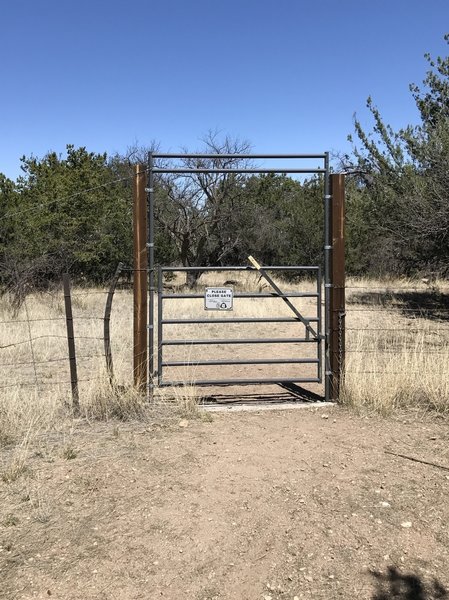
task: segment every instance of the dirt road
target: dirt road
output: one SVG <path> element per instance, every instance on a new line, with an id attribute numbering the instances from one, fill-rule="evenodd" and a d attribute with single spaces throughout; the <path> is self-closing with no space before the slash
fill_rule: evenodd
<path id="1" fill-rule="evenodd" d="M 385 453 L 389 450 L 449 467 L 448 430 L 443 421 L 431 421 L 407 415 L 395 420 L 359 417 L 338 408 L 309 408 L 283 411 L 213 414 L 213 421 L 177 421 L 170 423 L 80 425 L 70 438 L 57 436 L 42 442 L 41 448 L 28 460 L 29 470 L 13 483 L 0 482 L 1 505 L 0 526 L 0 597 L 11 599 L 52 598 L 64 600 L 211 599 L 274 600 L 349 598 L 380 600 L 387 598 L 419 599 L 444 598 L 449 584 L 449 471 Z"/>

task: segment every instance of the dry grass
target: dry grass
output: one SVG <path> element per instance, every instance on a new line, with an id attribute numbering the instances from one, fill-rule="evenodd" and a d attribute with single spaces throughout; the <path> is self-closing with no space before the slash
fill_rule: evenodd
<path id="1" fill-rule="evenodd" d="M 382 414 L 388 414 L 397 408 L 410 407 L 447 413 L 449 409 L 449 373 L 447 366 L 449 359 L 449 323 L 445 312 L 447 285 L 442 281 L 433 282 L 431 290 L 421 282 L 404 279 L 389 282 L 360 280 L 348 281 L 346 325 L 347 329 L 346 340 L 347 345 L 345 382 L 342 399 L 352 407 L 373 409 Z"/>
<path id="2" fill-rule="evenodd" d="M 449 357 L 449 323 L 441 316 L 432 319 L 434 312 L 404 311 L 404 297 L 395 295 L 396 288 L 414 293 L 416 287 L 444 299 L 444 282 L 432 282 L 431 290 L 424 283 L 409 280 L 373 281 L 359 279 L 349 282 L 347 314 L 347 369 L 343 397 L 345 402 L 357 408 L 372 408 L 382 413 L 387 413 L 400 406 L 418 406 L 444 413 L 449 409 L 449 373 L 446 367 Z M 60 429 L 72 423 L 63 298 L 61 293 L 29 296 L 26 308 L 32 321 L 28 325 L 24 307 L 13 319 L 7 297 L 0 300 L 0 355 L 2 375 L 0 388 L 0 445 L 19 444 L 42 433 Z M 130 387 L 132 370 L 132 292 L 118 289 L 114 299 L 112 317 L 112 346 L 116 384 L 111 390 L 107 376 L 103 354 L 102 320 L 106 294 L 104 289 L 75 289 L 73 299 L 82 417 L 87 420 L 140 420 L 149 418 L 149 408 L 145 400 Z M 208 337 L 248 337 L 289 335 L 290 331 L 275 324 L 256 331 L 254 324 L 209 324 L 200 333 L 196 325 L 173 325 L 165 331 L 167 337 L 200 337 L 206 333 Z M 166 412 L 176 406 L 179 413 L 189 417 L 201 414 L 202 393 L 191 384 L 182 389 L 164 390 L 156 396 L 158 409 Z M 239 299 L 232 313 L 223 313 L 219 316 L 290 316 L 289 310 L 278 298 L 268 298 L 263 300 Z M 202 291 L 204 285 L 221 285 L 231 279 L 236 290 L 265 290 L 265 284 L 253 273 L 211 273 L 202 277 L 198 289 Z M 166 316 L 186 317 L 196 315 L 215 317 L 214 313 L 204 313 L 202 299 L 165 301 Z M 208 347 L 181 347 L 173 347 L 171 358 L 180 360 L 210 357 Z M 174 377 L 190 383 L 203 374 L 195 366 L 172 372 Z M 316 308 L 313 299 L 297 299 L 296 305 L 305 315 L 314 316 Z M 265 347 L 266 356 L 278 355 L 283 349 Z M 236 377 L 245 376 L 249 366 L 234 370 Z M 301 289 L 314 290 L 314 282 L 302 282 Z M 169 283 L 175 289 L 182 289 L 182 282 L 175 280 Z M 267 376 L 269 367 L 256 370 L 256 375 Z M 285 290 L 296 289 L 295 284 L 281 283 Z M 263 351 L 260 345 L 247 350 L 252 353 Z M 216 351 L 229 352 L 229 347 L 223 346 Z M 33 339 L 33 353 L 29 340 L 30 332 Z"/>

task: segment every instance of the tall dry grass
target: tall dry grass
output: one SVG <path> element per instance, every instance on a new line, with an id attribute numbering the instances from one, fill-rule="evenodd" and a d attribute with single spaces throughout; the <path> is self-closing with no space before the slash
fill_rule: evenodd
<path id="1" fill-rule="evenodd" d="M 447 281 L 433 281 L 431 288 L 420 281 L 405 279 L 385 281 L 359 279 L 348 281 L 346 324 L 346 370 L 342 398 L 344 402 L 359 409 L 364 408 L 372 409 L 383 414 L 388 414 L 398 408 L 413 407 L 445 414 L 449 412 L 449 313 L 446 309 L 448 288 Z M 410 297 L 413 301 L 407 302 Z"/>

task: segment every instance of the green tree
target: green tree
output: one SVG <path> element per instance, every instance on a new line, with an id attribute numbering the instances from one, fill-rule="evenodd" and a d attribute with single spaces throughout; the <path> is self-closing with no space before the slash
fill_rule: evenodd
<path id="1" fill-rule="evenodd" d="M 447 192 L 449 181 L 447 166 L 449 158 L 449 58 L 438 57 L 434 62 L 427 54 L 430 68 L 424 80 L 422 89 L 415 85 L 409 86 L 419 111 L 421 122 L 416 126 L 408 126 L 396 132 L 384 122 L 379 111 L 369 97 L 368 104 L 374 123 L 372 132 L 367 134 L 355 118 L 355 140 L 352 156 L 345 157 L 344 165 L 356 174 L 356 184 L 351 186 L 348 198 L 348 219 L 350 223 L 352 248 L 357 244 L 365 248 L 370 258 L 369 263 L 364 265 L 370 272 L 414 274 L 431 271 L 446 274 L 449 270 L 449 206 L 447 200 Z M 365 222 L 365 227 L 360 226 L 362 218 Z M 353 258 L 357 253 L 351 249 Z M 358 266 L 363 265 L 359 259 Z"/>
<path id="2" fill-rule="evenodd" d="M 78 148 L 68 144 L 66 158 L 51 152 L 41 159 L 22 157 L 22 167 L 23 175 L 18 178 L 12 193 L 16 210 L 5 213 L 4 219 L 15 232 L 3 256 L 18 269 L 26 270 L 33 261 L 47 259 L 48 267 L 48 278 L 59 276 L 62 270 L 70 270 L 72 274 L 80 279 L 99 282 L 110 276 L 119 260 L 129 260 L 132 254 L 132 203 L 126 187 L 114 179 L 105 154 L 90 153 L 84 147 Z"/>

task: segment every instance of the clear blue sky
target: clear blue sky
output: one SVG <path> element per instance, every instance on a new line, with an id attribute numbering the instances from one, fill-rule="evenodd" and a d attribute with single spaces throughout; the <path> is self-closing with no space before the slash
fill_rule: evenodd
<path id="1" fill-rule="evenodd" d="M 388 122 L 397 128 L 418 120 L 408 83 L 421 83 L 427 68 L 424 53 L 447 55 L 448 47 L 442 37 L 449 29 L 449 0 L 273 0 L 137 0 L 133 2 L 86 0 L 11 0 L 2 2 L 0 47 L 2 86 L 0 97 L 0 170 L 13 179 L 20 173 L 20 155 L 42 156 L 51 149 L 62 153 L 69 142 L 93 151 L 122 152 L 136 141 L 143 145 L 158 139 L 163 150 L 178 151 L 184 146 L 197 150 L 201 136 L 211 128 L 251 141 L 256 152 L 317 152 L 347 149 L 346 135 L 352 131 L 353 112 L 368 123 L 365 101 L 370 94 Z"/>

